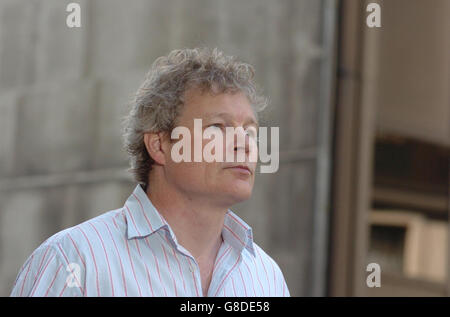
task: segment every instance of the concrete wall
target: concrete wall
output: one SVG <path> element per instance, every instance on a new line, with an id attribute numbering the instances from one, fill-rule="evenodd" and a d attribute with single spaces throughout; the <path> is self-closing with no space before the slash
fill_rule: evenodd
<path id="1" fill-rule="evenodd" d="M 271 99 L 271 108 L 263 115 L 262 124 L 280 126 L 281 165 L 277 174 L 258 174 L 253 199 L 234 208 L 253 227 L 256 241 L 274 257 L 281 267 L 293 296 L 312 295 L 317 284 L 315 268 L 324 267 L 326 259 L 317 256 L 313 246 L 326 239 L 326 232 L 318 226 L 315 213 L 325 214 L 325 209 L 318 210 L 315 201 L 318 196 L 318 165 L 327 153 L 319 128 L 324 124 L 319 112 L 323 96 L 327 93 L 322 74 L 331 64 L 325 48 L 331 44 L 324 40 L 325 8 L 334 1 L 302 0 L 129 0 L 77 0 L 82 9 L 82 28 L 66 28 L 66 5 L 73 1 L 55 0 L 0 0 L 0 296 L 8 295 L 20 267 L 32 251 L 49 236 L 60 230 L 122 205 L 135 186 L 127 172 L 127 157 L 121 149 L 119 118 L 127 112 L 126 104 L 136 90 L 154 59 L 176 48 L 199 46 L 214 46 L 255 65 L 259 83 Z"/>

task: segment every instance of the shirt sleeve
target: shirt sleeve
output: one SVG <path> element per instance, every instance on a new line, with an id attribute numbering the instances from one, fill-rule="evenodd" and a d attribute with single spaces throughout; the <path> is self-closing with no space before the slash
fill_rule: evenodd
<path id="1" fill-rule="evenodd" d="M 59 245 L 50 244 L 41 246 L 33 252 L 23 265 L 17 277 L 10 296 L 15 297 L 41 297 L 50 296 L 54 297 L 59 296 L 83 296 L 82 286 L 83 284 L 81 270 L 78 264 L 69 262 L 64 252 Z"/>
<path id="2" fill-rule="evenodd" d="M 276 285 L 277 283 L 275 297 L 290 297 L 290 293 L 285 279 L 283 274 L 280 268 L 276 262 L 272 259 L 274 267 L 275 272 L 274 273 L 276 276 Z"/>
<path id="3" fill-rule="evenodd" d="M 282 297 L 290 297 L 290 293 L 286 282 L 283 277 L 282 288 Z"/>

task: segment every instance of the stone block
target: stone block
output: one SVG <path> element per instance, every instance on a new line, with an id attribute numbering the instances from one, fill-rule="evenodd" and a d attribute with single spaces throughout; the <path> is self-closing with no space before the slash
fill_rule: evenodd
<path id="1" fill-rule="evenodd" d="M 34 55 L 35 53 L 37 16 L 38 5 L 37 1 L 16 0 L 18 1 L 2 1 L 0 4 L 0 90 L 19 87 L 30 84 L 34 81 L 35 75 Z"/>
<path id="2" fill-rule="evenodd" d="M 170 26 L 168 34 L 171 49 L 201 47 L 205 46 L 210 47 L 220 46 L 224 43 L 220 42 L 219 30 L 221 22 L 221 13 L 218 1 L 198 0 L 187 1 L 179 0 L 172 0 L 170 3 L 170 20 L 174 22 Z"/>
<path id="3" fill-rule="evenodd" d="M 35 87 L 24 92 L 23 100 L 18 109 L 18 123 L 16 149 L 16 173 L 20 175 L 43 174 L 54 172 L 66 172 L 89 168 L 93 144 L 96 120 L 95 87 L 93 81 L 86 80 L 82 81 L 70 81 Z"/>
<path id="4" fill-rule="evenodd" d="M 87 44 L 89 28 L 88 19 L 88 5 L 87 1 L 76 1 L 81 7 L 81 28 L 69 28 L 66 24 L 66 19 L 69 14 L 66 10 L 69 1 L 51 0 L 49 1 L 39 1 L 40 6 L 37 12 L 38 18 L 36 49 L 35 61 L 36 65 L 36 81 L 58 81 L 73 78 L 80 78 L 86 70 L 87 64 Z"/>
<path id="5" fill-rule="evenodd" d="M 16 143 L 17 113 L 18 94 L 14 91 L 10 91 L 1 95 L 0 96 L 0 177 L 9 176 L 12 174 L 14 166 L 14 155 Z"/>
<path id="6" fill-rule="evenodd" d="M 143 69 L 142 71 L 125 73 L 120 76 L 110 77 L 104 79 L 99 82 L 98 105 L 99 106 L 98 119 L 96 127 L 97 131 L 96 135 L 94 155 L 94 167 L 98 168 L 119 167 L 128 166 L 128 156 L 122 146 L 122 121 L 124 116 L 128 114 L 131 103 L 138 88 L 143 81 L 147 70 Z"/>
<path id="7" fill-rule="evenodd" d="M 96 0 L 91 2 L 92 6 L 90 13 L 92 17 L 90 37 L 90 67 L 89 72 L 96 75 L 121 75 L 123 71 L 136 70 L 148 70 L 154 60 L 158 57 L 165 54 L 169 51 L 169 29 L 174 22 L 169 17 L 169 9 L 172 1 L 155 0 L 151 1 L 143 0 L 126 1 L 114 0 Z"/>

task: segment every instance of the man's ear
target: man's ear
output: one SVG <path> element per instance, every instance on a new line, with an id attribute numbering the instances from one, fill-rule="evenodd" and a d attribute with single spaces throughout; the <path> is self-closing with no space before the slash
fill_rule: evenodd
<path id="1" fill-rule="evenodd" d="M 163 133 L 145 133 L 144 136 L 144 143 L 148 152 L 150 156 L 156 163 L 161 165 L 165 165 L 165 148 L 163 145 Z"/>

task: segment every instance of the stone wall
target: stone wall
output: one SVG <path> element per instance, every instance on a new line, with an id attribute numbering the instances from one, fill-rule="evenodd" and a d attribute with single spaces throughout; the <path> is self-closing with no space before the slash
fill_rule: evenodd
<path id="1" fill-rule="evenodd" d="M 154 59 L 176 48 L 200 46 L 217 46 L 228 54 L 237 56 L 255 66 L 259 83 L 271 100 L 271 105 L 262 118 L 262 125 L 280 126 L 281 164 L 277 174 L 258 174 L 253 199 L 236 207 L 235 211 L 253 227 L 256 241 L 280 264 L 293 296 L 313 295 L 315 267 L 324 267 L 326 258 L 315 264 L 314 246 L 318 242 L 314 239 L 326 240 L 326 230 L 313 232 L 313 228 L 320 228 L 316 222 L 318 189 L 318 162 L 326 154 L 319 130 L 321 126 L 320 103 L 327 91 L 322 75 L 330 63 L 323 35 L 326 24 L 324 10 L 333 1 L 303 0 L 129 0 L 77 0 L 82 9 L 81 28 L 66 28 L 66 5 L 73 1 L 55 0 L 0 0 L 0 296 L 8 296 L 20 267 L 32 251 L 49 236 L 60 230 L 122 205 L 135 185 L 127 171 L 127 157 L 121 148 L 120 119 L 127 111 L 127 105 Z"/>

